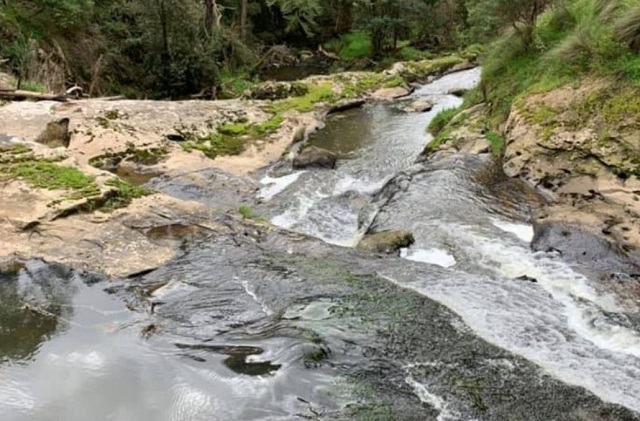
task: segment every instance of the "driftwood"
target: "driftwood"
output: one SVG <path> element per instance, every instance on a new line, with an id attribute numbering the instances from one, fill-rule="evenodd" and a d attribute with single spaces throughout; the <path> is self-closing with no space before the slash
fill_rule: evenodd
<path id="1" fill-rule="evenodd" d="M 27 99 L 39 101 L 43 101 L 47 100 L 52 101 L 65 102 L 68 100 L 66 94 L 47 94 L 21 90 L 0 90 L 0 99 L 19 100 L 23 100 Z"/>
<path id="2" fill-rule="evenodd" d="M 294 65 L 298 63 L 298 59 L 291 49 L 285 45 L 277 45 L 270 48 L 263 56 L 253 68 L 254 72 L 266 67 L 276 67 Z"/>
<path id="3" fill-rule="evenodd" d="M 327 51 L 321 46 L 323 45 L 319 45 L 318 48 L 318 52 L 319 52 L 325 56 L 333 60 L 340 60 L 340 58 L 335 54 Z"/>

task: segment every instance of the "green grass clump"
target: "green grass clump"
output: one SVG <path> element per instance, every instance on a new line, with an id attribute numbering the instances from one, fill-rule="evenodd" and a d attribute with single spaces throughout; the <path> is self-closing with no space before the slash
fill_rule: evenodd
<path id="1" fill-rule="evenodd" d="M 98 190 L 93 177 L 87 175 L 76 168 L 57 164 L 49 161 L 34 159 L 9 165 L 6 169 L 7 173 L 36 187 L 51 190 L 56 190 L 60 189 L 81 192 L 85 195 L 97 194 Z"/>
<path id="2" fill-rule="evenodd" d="M 636 54 L 640 48 L 640 7 L 637 3 L 623 0 L 570 0 L 564 6 L 550 9 L 539 17 L 536 29 L 534 46 L 525 46 L 517 34 L 509 33 L 496 42 L 483 62 L 483 84 L 492 124 L 495 128 L 506 119 L 513 104 L 517 104 L 520 99 L 530 94 L 544 92 L 579 81 L 582 76 L 592 75 L 640 85 L 640 57 Z"/>
<path id="3" fill-rule="evenodd" d="M 108 211 L 128 206 L 134 199 L 140 198 L 150 194 L 150 191 L 142 187 L 134 185 L 118 177 L 115 177 L 104 184 L 113 188 L 111 193 L 107 194 L 106 200 L 99 205 L 98 208 L 103 211 Z"/>
<path id="4" fill-rule="evenodd" d="M 490 131 L 485 134 L 485 137 L 491 146 L 492 153 L 497 156 L 499 156 L 503 153 L 505 146 L 505 141 L 503 137 L 498 133 L 493 131 Z"/>
<path id="5" fill-rule="evenodd" d="M 254 218 L 254 214 L 252 208 L 247 205 L 243 205 L 239 207 L 238 211 L 241 216 L 245 219 L 250 219 Z"/>
<path id="6" fill-rule="evenodd" d="M 428 126 L 428 130 L 432 135 L 436 136 L 441 133 L 444 129 L 459 112 L 459 108 L 450 108 L 441 111 L 435 116 Z"/>
<path id="7" fill-rule="evenodd" d="M 20 89 L 22 90 L 40 93 L 45 93 L 46 91 L 46 87 L 42 84 L 38 82 L 32 81 L 23 81 L 20 85 Z"/>
<path id="8" fill-rule="evenodd" d="M 248 74 L 240 73 L 233 73 L 229 71 L 226 71 L 221 74 L 220 89 L 219 97 L 222 99 L 228 99 L 240 97 L 246 90 L 250 89 L 259 83 L 258 81 L 251 78 Z"/>
<path id="9" fill-rule="evenodd" d="M 330 82 L 311 85 L 307 94 L 299 97 L 294 97 L 279 101 L 271 105 L 271 111 L 277 114 L 288 111 L 293 110 L 300 112 L 309 112 L 314 111 L 316 103 L 323 102 L 331 102 L 337 99 Z"/>

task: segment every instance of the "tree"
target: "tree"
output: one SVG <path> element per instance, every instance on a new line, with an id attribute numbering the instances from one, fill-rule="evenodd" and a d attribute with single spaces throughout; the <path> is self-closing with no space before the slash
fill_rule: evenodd
<path id="1" fill-rule="evenodd" d="M 553 4 L 555 0 L 475 0 L 467 3 L 469 7 L 472 20 L 478 21 L 496 19 L 488 24 L 491 26 L 499 24 L 511 25 L 514 29 L 522 38 L 525 47 L 530 47 L 533 43 L 538 16 Z"/>

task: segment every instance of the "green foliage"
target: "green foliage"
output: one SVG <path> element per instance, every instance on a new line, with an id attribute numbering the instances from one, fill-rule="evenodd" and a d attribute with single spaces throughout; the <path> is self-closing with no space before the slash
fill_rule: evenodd
<path id="1" fill-rule="evenodd" d="M 435 136 L 441 133 L 450 122 L 459 112 L 459 108 L 450 108 L 441 111 L 435 116 L 429 124 L 428 129 L 431 134 Z"/>
<path id="2" fill-rule="evenodd" d="M 340 58 L 347 61 L 370 57 L 372 53 L 372 46 L 368 35 L 364 32 L 355 32 L 346 34 L 339 38 L 330 41 L 324 46 L 328 49 L 336 52 Z"/>
<path id="3" fill-rule="evenodd" d="M 631 3 L 623 1 L 604 2 L 600 0 L 574 0 L 546 12 L 537 21 L 535 49 L 528 48 L 517 33 L 506 34 L 493 45 L 483 64 L 483 76 L 482 85 L 494 126 L 498 125 L 507 117 L 512 105 L 527 94 L 547 91 L 575 81 L 583 75 L 592 73 L 602 77 L 621 77 L 633 83 L 640 83 L 640 59 L 633 52 L 633 35 L 621 43 L 620 23 L 633 18 L 635 9 Z"/>
<path id="4" fill-rule="evenodd" d="M 413 47 L 410 46 L 406 46 L 401 49 L 399 53 L 399 57 L 404 61 L 416 61 L 421 60 L 425 58 L 425 53 Z"/>
<path id="5" fill-rule="evenodd" d="M 47 92 L 45 86 L 38 82 L 29 81 L 25 81 L 20 84 L 20 89 L 23 90 L 41 93 Z"/>

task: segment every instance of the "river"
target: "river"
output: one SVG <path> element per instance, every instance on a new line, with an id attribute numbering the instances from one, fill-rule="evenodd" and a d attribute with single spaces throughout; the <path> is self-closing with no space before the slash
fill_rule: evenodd
<path id="1" fill-rule="evenodd" d="M 394 420 L 640 420 L 640 336 L 635 309 L 627 307 L 600 286 L 588 270 L 569 264 L 552 252 L 532 252 L 529 246 L 533 236 L 527 192 L 495 170 L 491 156 L 443 155 L 419 164 L 415 161 L 429 139 L 424 129 L 439 110 L 460 105 L 460 99 L 447 93 L 453 88 L 470 88 L 479 81 L 479 69 L 448 75 L 415 91 L 405 102 L 423 98 L 436 104 L 428 113 L 405 113 L 404 103 L 374 104 L 328 117 L 325 128 L 312 135 L 308 142 L 339 154 L 337 170 L 282 171 L 282 164 L 264 171 L 254 210 L 285 230 L 247 224 L 222 213 L 213 214 L 210 222 L 226 228 L 185 240 L 182 256 L 155 271 L 130 280 L 116 281 L 38 261 L 0 275 L 0 414 L 1 420 Z M 399 256 L 377 257 L 353 249 L 368 230 L 405 229 L 413 232 L 417 242 Z"/>

